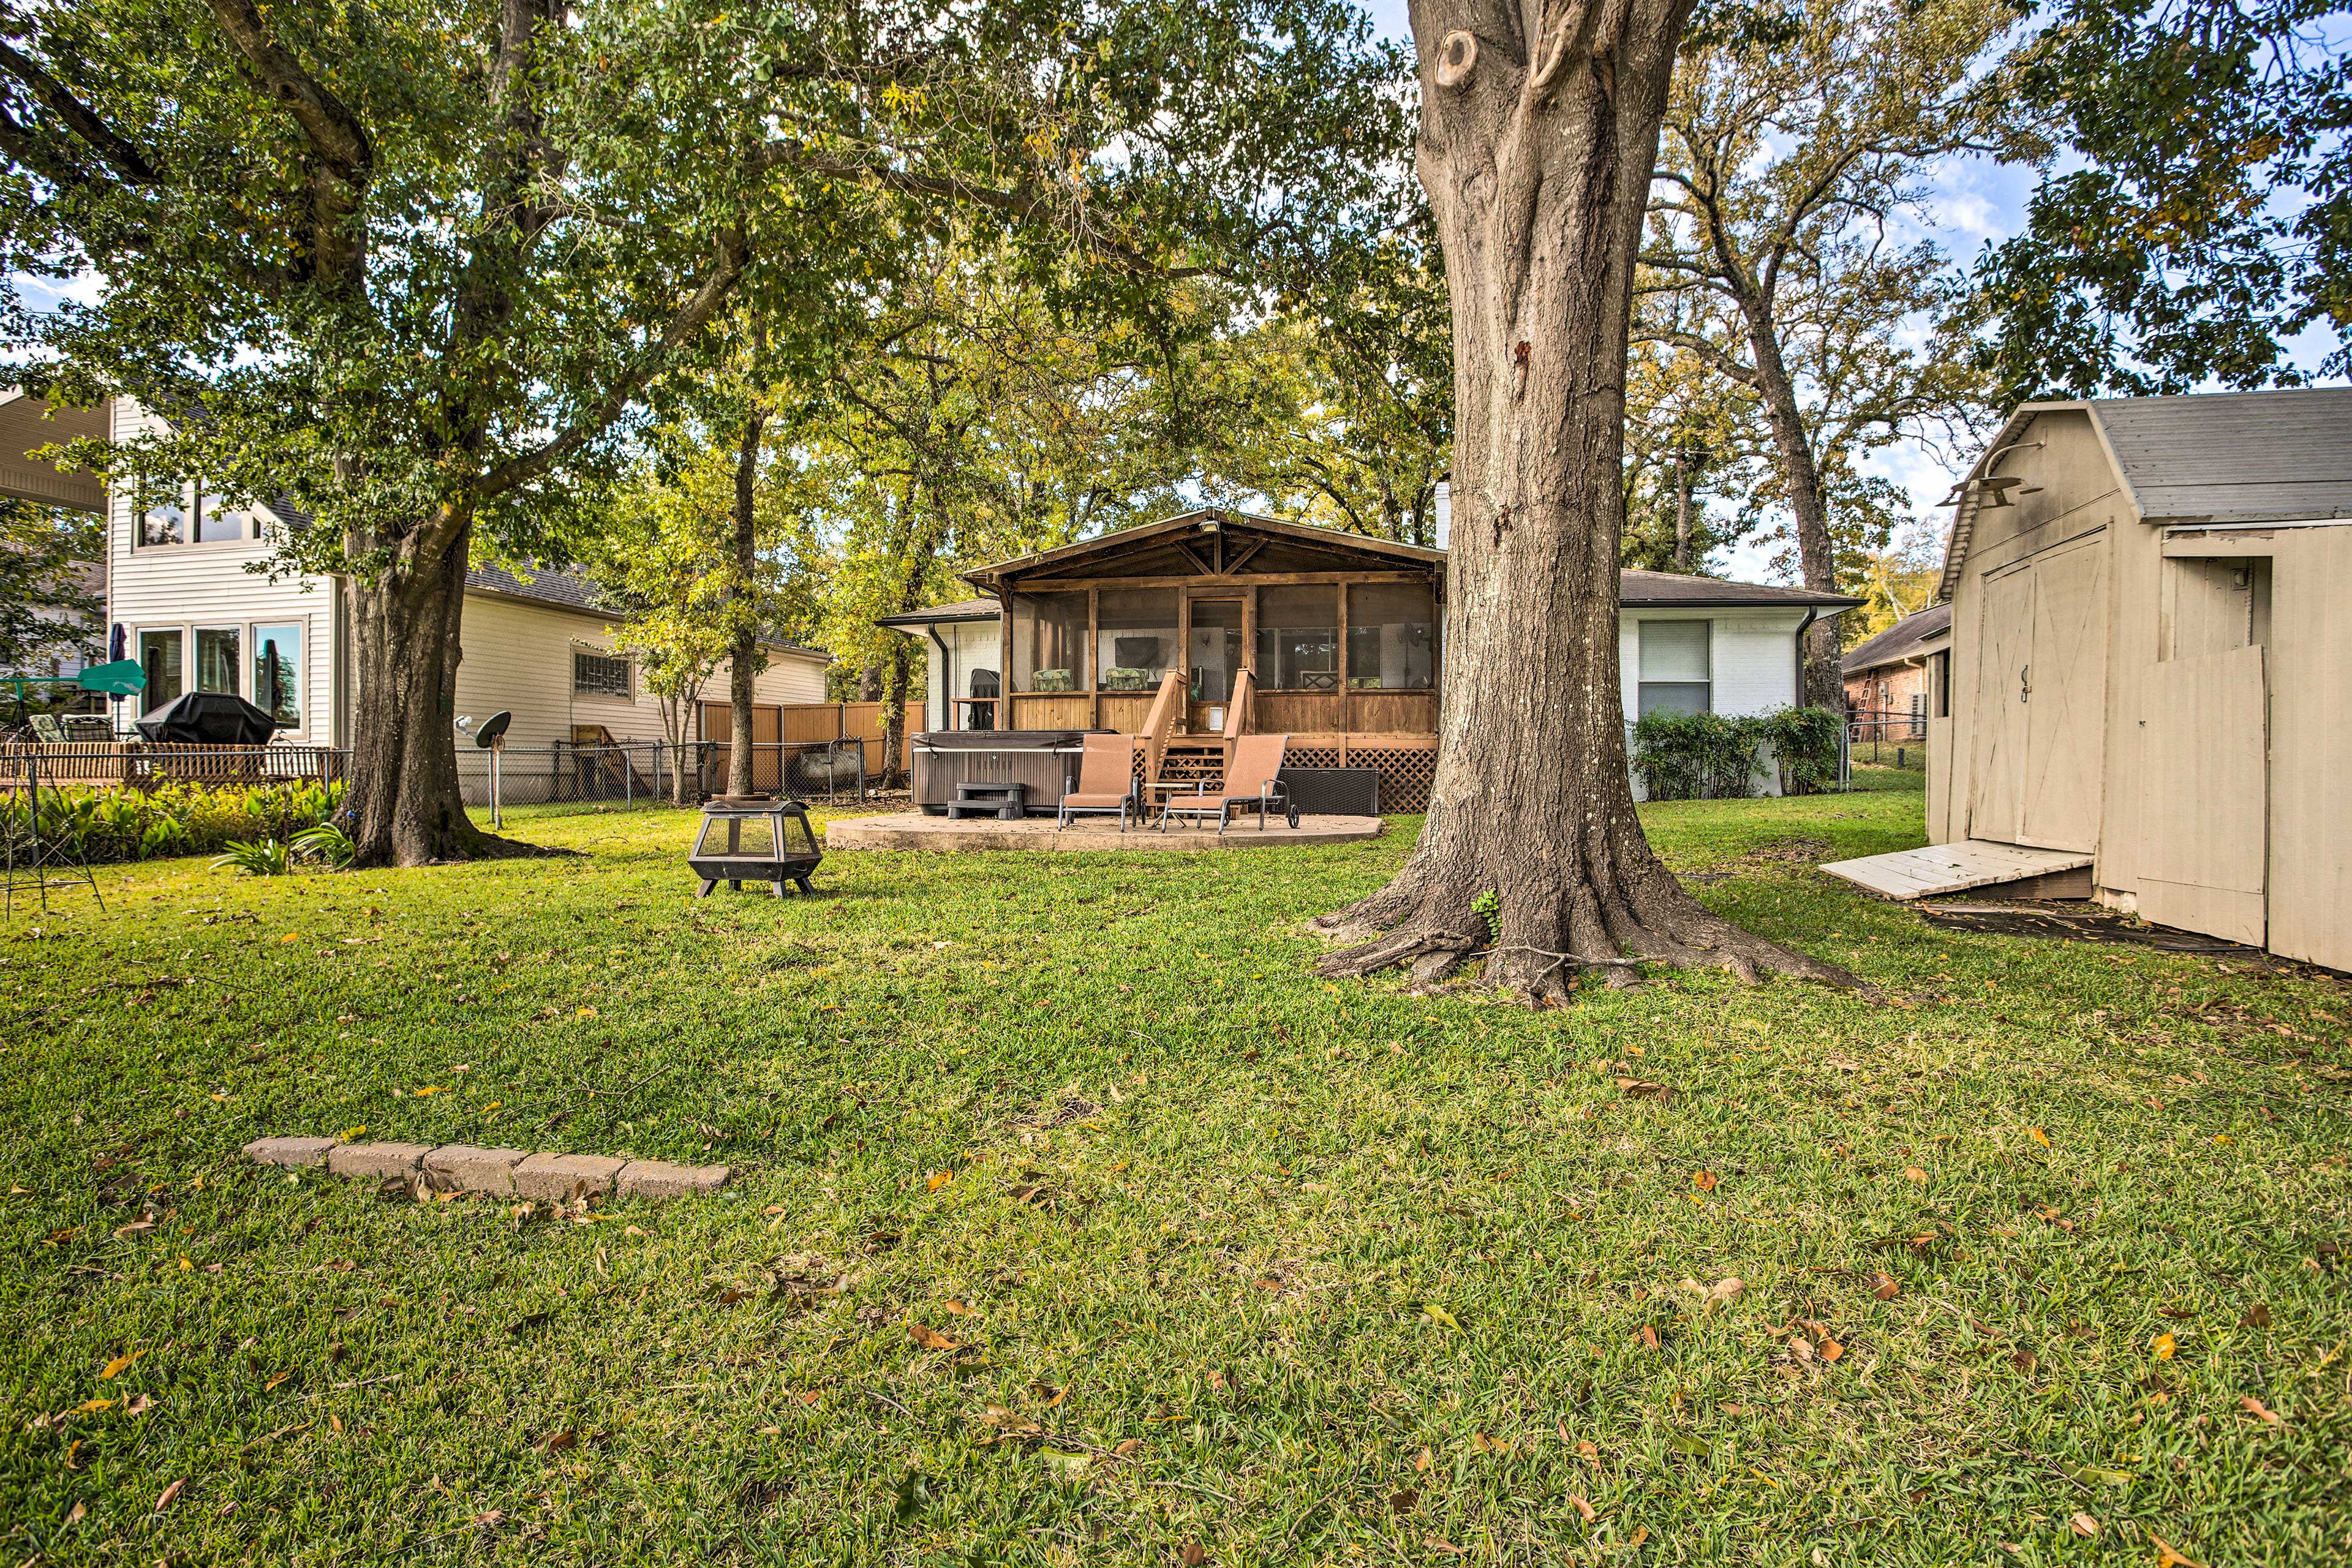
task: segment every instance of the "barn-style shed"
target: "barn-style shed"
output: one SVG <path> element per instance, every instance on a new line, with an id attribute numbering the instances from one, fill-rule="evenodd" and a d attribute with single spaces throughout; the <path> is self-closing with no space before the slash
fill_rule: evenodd
<path id="1" fill-rule="evenodd" d="M 1927 812 L 1930 840 L 1956 849 L 1971 842 L 2060 852 L 2088 892 L 2159 924 L 2200 931 L 2342 969 L 2352 969 L 2352 388 L 2032 404 L 2019 408 L 1960 485 L 1942 586 L 1953 605 L 1951 641 L 1931 701 Z"/>

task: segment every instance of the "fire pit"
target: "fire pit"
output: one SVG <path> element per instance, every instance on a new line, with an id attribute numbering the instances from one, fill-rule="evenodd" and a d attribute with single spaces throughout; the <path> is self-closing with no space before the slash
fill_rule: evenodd
<path id="1" fill-rule="evenodd" d="M 708 897 L 721 879 L 739 891 L 745 881 L 769 883 L 775 897 L 782 897 L 788 880 L 804 893 L 814 892 L 809 878 L 822 859 L 803 802 L 757 795 L 743 796 L 721 795 L 706 803 L 697 841 L 688 858 L 689 866 L 702 880 L 697 898 Z M 723 827 L 724 847 L 713 847 L 713 836 Z"/>

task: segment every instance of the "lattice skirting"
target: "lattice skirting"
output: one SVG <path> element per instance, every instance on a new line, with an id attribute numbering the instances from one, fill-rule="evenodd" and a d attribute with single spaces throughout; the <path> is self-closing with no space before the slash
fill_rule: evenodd
<path id="1" fill-rule="evenodd" d="M 1285 766 L 1299 768 L 1377 768 L 1381 775 L 1381 805 L 1383 814 L 1408 814 L 1426 811 L 1437 758 L 1434 745 L 1416 747 L 1350 742 L 1344 745 L 1292 743 L 1285 752 Z M 1132 775 L 1141 779 L 1144 769 L 1142 749 L 1137 747 Z"/>

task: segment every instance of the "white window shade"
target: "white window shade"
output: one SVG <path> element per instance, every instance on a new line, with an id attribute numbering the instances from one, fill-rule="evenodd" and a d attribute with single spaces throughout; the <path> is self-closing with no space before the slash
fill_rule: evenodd
<path id="1" fill-rule="evenodd" d="M 1711 710 L 1711 622 L 1704 620 L 1645 620 L 1638 623 L 1638 714 L 1644 716 L 1654 711 L 1703 712 Z"/>

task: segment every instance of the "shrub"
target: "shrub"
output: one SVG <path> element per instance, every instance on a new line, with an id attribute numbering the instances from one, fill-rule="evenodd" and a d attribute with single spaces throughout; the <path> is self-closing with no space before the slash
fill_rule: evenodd
<path id="1" fill-rule="evenodd" d="M 348 870 L 355 856 L 356 847 L 343 828 L 332 823 L 321 823 L 299 833 L 291 842 L 297 856 L 320 863 L 331 870 Z"/>
<path id="2" fill-rule="evenodd" d="M 289 841 L 304 830 L 327 821 L 342 805 L 346 787 L 340 782 L 325 785 L 309 783 L 252 785 L 164 784 L 149 791 L 61 787 L 41 791 L 39 831 L 44 840 L 91 864 L 221 851 L 232 842 Z M 26 830 L 28 811 L 24 796 L 0 796 L 0 826 L 12 834 Z"/>
<path id="3" fill-rule="evenodd" d="M 1836 786 L 1843 716 L 1831 710 L 1785 707 L 1759 716 L 1734 718 L 1710 713 L 1652 712 L 1633 725 L 1632 763 L 1651 799 L 1739 798 L 1749 794 L 1751 776 L 1762 764 L 1759 748 L 1769 744 L 1784 794 L 1817 794 Z"/>
<path id="4" fill-rule="evenodd" d="M 288 847 L 274 838 L 253 842 L 232 841 L 213 862 L 214 868 L 233 868 L 247 875 L 277 876 L 291 874 L 292 865 Z"/>

